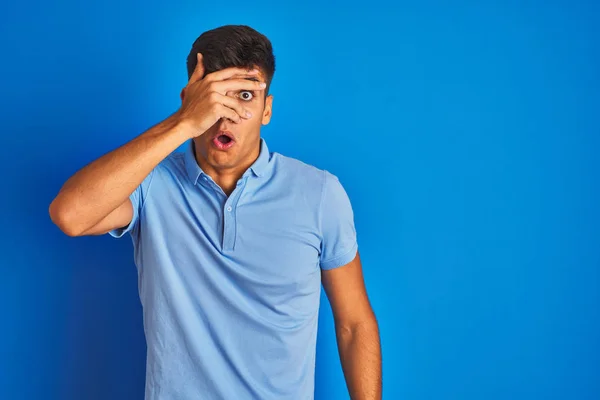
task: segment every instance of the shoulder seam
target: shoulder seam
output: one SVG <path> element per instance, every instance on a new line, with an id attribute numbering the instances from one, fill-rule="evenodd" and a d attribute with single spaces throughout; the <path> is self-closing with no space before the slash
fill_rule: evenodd
<path id="1" fill-rule="evenodd" d="M 319 235 L 323 236 L 322 229 L 322 210 L 325 187 L 327 180 L 326 171 L 322 169 L 323 180 L 323 184 L 322 182 L 320 197 L 318 213 L 318 225 Z"/>

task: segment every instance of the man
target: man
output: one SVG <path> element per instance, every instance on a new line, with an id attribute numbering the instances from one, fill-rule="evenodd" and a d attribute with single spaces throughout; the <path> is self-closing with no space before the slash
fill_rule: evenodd
<path id="1" fill-rule="evenodd" d="M 81 169 L 66 182 L 48 209 L 53 222 L 69 236 L 109 234 L 117 238 L 129 233 L 133 241 L 147 346 L 145 399 L 313 399 L 317 325 L 321 283 L 332 306 L 342 367 L 351 399 L 381 399 L 381 355 L 378 327 L 365 290 L 350 201 L 336 175 L 269 150 L 259 128 L 271 119 L 273 95 L 266 95 L 275 70 L 275 60 L 269 39 L 246 25 L 228 25 L 205 32 L 194 43 L 188 59 L 188 82 L 181 92 L 182 105 L 178 111 L 134 139 Z M 191 138 L 184 154 L 173 151 Z"/>

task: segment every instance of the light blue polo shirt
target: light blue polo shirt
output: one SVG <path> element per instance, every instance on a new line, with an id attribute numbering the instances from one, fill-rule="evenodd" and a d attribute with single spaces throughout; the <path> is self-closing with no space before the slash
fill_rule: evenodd
<path id="1" fill-rule="evenodd" d="M 129 226 L 108 232 L 116 238 L 129 232 L 132 237 L 147 348 L 145 400 L 177 400 L 313 399 L 316 343 L 322 269 L 331 269 L 349 263 L 357 254 L 357 241 L 351 203 L 338 178 L 329 172 L 269 150 L 262 137 L 260 155 L 250 168 L 246 170 L 229 197 L 197 164 L 191 139 L 184 152 L 173 152 L 152 170 L 130 197 L 134 207 L 134 216 Z"/>

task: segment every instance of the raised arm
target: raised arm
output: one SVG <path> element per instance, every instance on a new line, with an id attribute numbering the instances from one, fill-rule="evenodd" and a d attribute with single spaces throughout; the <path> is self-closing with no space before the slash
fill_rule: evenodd
<path id="1" fill-rule="evenodd" d="M 52 220 L 64 233 L 70 236 L 99 233 L 126 225 L 131 219 L 133 215 L 129 196 L 152 170 L 167 156 L 190 137 L 189 133 L 178 119 L 176 113 L 169 117 L 129 142 L 97 159 L 78 171 L 67 180 L 48 208 Z M 101 222 L 98 230 L 91 229 Z"/>
<path id="2" fill-rule="evenodd" d="M 127 225 L 133 218 L 133 209 L 129 197 L 158 164 L 185 141 L 203 134 L 221 118 L 227 118 L 237 123 L 241 122 L 242 118 L 250 118 L 242 104 L 226 94 L 231 91 L 248 90 L 256 91 L 265 89 L 259 82 L 232 78 L 237 74 L 255 74 L 259 71 L 248 72 L 245 68 L 232 67 L 210 73 L 204 76 L 204 68 L 199 52 L 198 63 L 186 86 L 181 93 L 182 105 L 178 111 L 129 142 L 97 159 L 80 170 L 67 180 L 49 207 L 49 213 L 52 220 L 63 232 L 70 236 L 76 236 L 102 233 Z"/>

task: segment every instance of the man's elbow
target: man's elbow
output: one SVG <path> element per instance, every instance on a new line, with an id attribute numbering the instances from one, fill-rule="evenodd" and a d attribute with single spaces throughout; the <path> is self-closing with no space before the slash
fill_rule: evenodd
<path id="1" fill-rule="evenodd" d="M 81 236 L 81 231 L 72 221 L 72 219 L 69 214 L 70 214 L 67 208 L 63 206 L 55 199 L 49 206 L 48 212 L 51 219 L 54 224 L 64 233 L 68 236 L 72 237 Z"/>
<path id="2" fill-rule="evenodd" d="M 364 315 L 359 318 L 355 318 L 351 320 L 347 321 L 337 321 L 335 324 L 338 331 L 342 336 L 352 336 L 355 332 L 360 331 L 371 331 L 378 332 L 379 330 L 378 323 L 375 314 L 372 312 Z"/>

